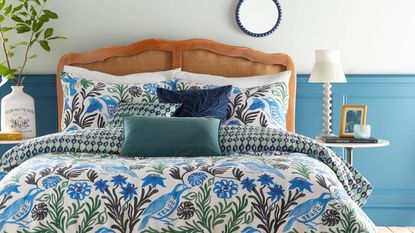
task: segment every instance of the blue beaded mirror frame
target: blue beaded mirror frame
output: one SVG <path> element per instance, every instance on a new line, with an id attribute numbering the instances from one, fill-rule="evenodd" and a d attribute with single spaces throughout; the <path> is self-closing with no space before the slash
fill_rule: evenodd
<path id="1" fill-rule="evenodd" d="M 239 27 L 247 34 L 254 37 L 264 37 L 269 35 L 273 33 L 278 27 L 281 21 L 282 16 L 282 12 L 281 7 L 278 1 L 279 0 L 271 0 L 275 3 L 278 13 L 278 19 L 276 23 L 269 31 L 262 33 L 255 33 L 250 31 L 245 27 L 241 21 L 240 16 L 240 10 L 245 0 L 239 0 L 239 2 L 237 6 L 235 16 L 236 16 L 236 20 L 238 24 Z"/>

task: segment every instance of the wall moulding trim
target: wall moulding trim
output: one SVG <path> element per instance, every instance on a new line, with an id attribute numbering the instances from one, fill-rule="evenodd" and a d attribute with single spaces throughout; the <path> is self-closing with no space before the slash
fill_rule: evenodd
<path id="1" fill-rule="evenodd" d="M 364 207 L 367 208 L 415 208 L 415 189 L 375 189 L 370 198 L 368 202 Z"/>
<path id="2" fill-rule="evenodd" d="M 349 75 L 346 75 L 348 83 L 344 85 L 363 85 L 367 84 L 374 85 L 380 85 L 384 84 L 393 85 L 399 85 L 404 84 L 415 85 L 415 74 L 353 74 Z M 309 74 L 298 74 L 297 77 L 298 79 L 297 84 L 299 85 L 308 84 Z M 309 84 L 311 85 L 317 85 L 315 84 Z"/>
<path id="3" fill-rule="evenodd" d="M 403 95 L 397 96 L 385 96 L 387 95 L 381 96 L 375 96 L 377 95 L 372 96 L 368 96 L 350 95 L 346 95 L 344 96 L 348 98 L 348 100 L 355 99 L 414 99 L 415 97 L 415 95 L 411 96 L 401 96 Z"/>
<path id="4" fill-rule="evenodd" d="M 32 74 L 30 75 L 24 75 L 25 78 L 24 83 L 25 86 L 34 85 L 44 84 L 45 85 L 55 85 L 55 81 L 56 77 L 54 74 L 47 74 L 41 75 L 43 74 L 38 74 L 34 75 Z M 12 81 L 9 81 L 9 85 L 12 85 Z"/>

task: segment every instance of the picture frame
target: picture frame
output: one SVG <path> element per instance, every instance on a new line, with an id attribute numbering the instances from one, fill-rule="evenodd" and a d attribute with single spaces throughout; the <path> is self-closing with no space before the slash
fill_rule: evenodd
<path id="1" fill-rule="evenodd" d="M 340 137 L 354 137 L 354 125 L 357 124 L 362 124 L 362 125 L 366 124 L 367 105 L 343 105 L 342 108 L 340 127 Z"/>

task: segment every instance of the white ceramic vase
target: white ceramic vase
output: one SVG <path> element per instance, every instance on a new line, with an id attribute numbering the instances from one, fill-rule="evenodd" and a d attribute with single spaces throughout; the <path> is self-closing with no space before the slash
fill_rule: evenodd
<path id="1" fill-rule="evenodd" d="M 363 125 L 358 124 L 354 125 L 354 137 L 357 139 L 367 139 L 371 137 L 371 126 L 366 124 L 367 125 Z"/>
<path id="2" fill-rule="evenodd" d="M 22 86 L 12 86 L 12 92 L 4 97 L 1 101 L 1 131 L 5 132 L 16 131 L 21 131 L 24 138 L 29 138 L 36 137 L 36 127 L 35 108 L 34 99 L 23 91 L 24 87 Z"/>

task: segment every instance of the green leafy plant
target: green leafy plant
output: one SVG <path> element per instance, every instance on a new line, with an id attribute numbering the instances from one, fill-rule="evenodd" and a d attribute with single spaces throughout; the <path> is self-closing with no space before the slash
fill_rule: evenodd
<path id="1" fill-rule="evenodd" d="M 49 53 L 51 49 L 49 42 L 60 39 L 66 39 L 63 37 L 54 35 L 54 29 L 51 27 L 47 27 L 47 24 L 54 20 L 58 19 L 58 15 L 54 12 L 45 8 L 48 0 L 11 0 L 11 4 L 5 0 L 0 0 L 0 31 L 1 49 L 5 59 L 0 64 L 0 75 L 3 77 L 14 81 L 16 85 L 21 86 L 24 80 L 23 73 L 29 60 L 37 58 L 36 54 L 31 53 L 33 47 L 37 45 L 39 46 Z M 23 54 L 23 60 L 21 64 L 14 66 L 12 59 L 18 50 L 22 50 Z M 20 41 L 10 41 L 10 34 L 17 38 L 25 38 Z"/>

